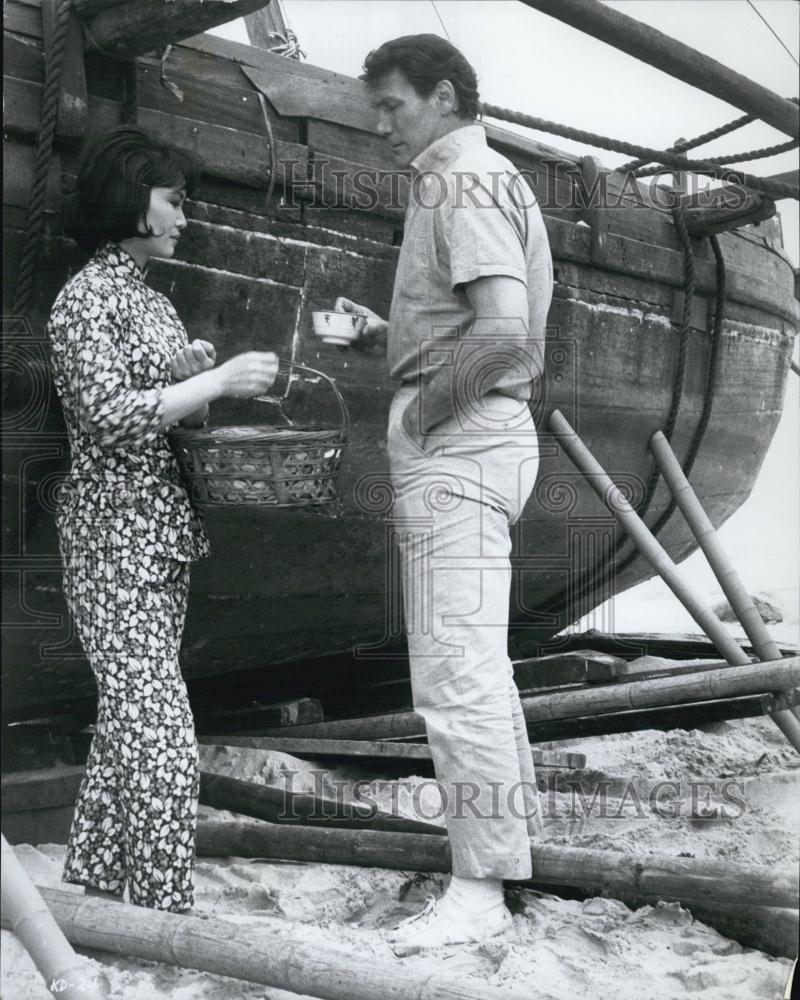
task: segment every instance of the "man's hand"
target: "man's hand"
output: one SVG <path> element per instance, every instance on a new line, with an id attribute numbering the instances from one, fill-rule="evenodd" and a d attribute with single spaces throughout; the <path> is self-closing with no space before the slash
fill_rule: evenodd
<path id="1" fill-rule="evenodd" d="M 210 342 L 203 340 L 197 339 L 176 353 L 171 360 L 171 367 L 173 378 L 176 382 L 185 380 L 213 368 L 216 362 L 216 350 Z"/>
<path id="2" fill-rule="evenodd" d="M 349 345 L 356 350 L 384 355 L 386 354 L 386 341 L 389 323 L 367 307 L 341 296 L 336 299 L 334 310 L 338 312 L 343 312 L 366 316 L 367 320 L 363 330 L 358 338 Z"/>

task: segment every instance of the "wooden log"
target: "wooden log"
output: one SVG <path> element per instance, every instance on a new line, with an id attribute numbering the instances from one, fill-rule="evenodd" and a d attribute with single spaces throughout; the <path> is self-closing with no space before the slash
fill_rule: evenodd
<path id="1" fill-rule="evenodd" d="M 567 454 L 584 476 L 607 508 L 631 537 L 639 551 L 661 577 L 716 646 L 728 662 L 751 672 L 757 665 L 743 666 L 750 663 L 748 657 L 730 635 L 723 624 L 712 610 L 680 575 L 675 564 L 564 417 L 558 410 L 554 410 L 549 419 L 549 425 Z M 800 722 L 790 710 L 775 713 L 773 720 L 800 754 Z M 747 690 L 729 688 L 727 692 L 721 690 L 717 693 L 739 694 L 754 693 L 755 687 Z M 795 685 L 796 681 L 791 684 L 768 684 L 759 690 L 779 689 Z M 710 679 L 715 676 L 715 671 L 706 675 Z M 644 683 L 663 683 L 656 681 Z"/>
<path id="2" fill-rule="evenodd" d="M 49 989 L 65 1000 L 100 1000 L 110 994 L 110 986 L 105 977 L 98 977 L 85 958 L 76 955 L 58 924 L 54 919 L 41 895 L 29 878 L 4 836 L 0 835 L 2 846 L 2 923 L 16 934 L 33 961 Z"/>
<path id="3" fill-rule="evenodd" d="M 574 887 L 587 892 L 611 896 L 632 905 L 674 899 L 686 905 L 697 902 L 793 907 L 797 905 L 798 885 L 792 865 L 780 869 L 658 854 L 643 855 L 536 843 L 531 845 L 533 879 L 517 883 L 541 890 L 553 885 Z M 198 822 L 198 852 L 206 856 L 266 857 L 283 860 L 306 861 L 406 870 L 446 872 L 451 868 L 450 840 L 428 834 L 411 834 L 291 827 L 253 821 L 202 821 Z"/>
<path id="4" fill-rule="evenodd" d="M 389 741 L 306 739 L 294 737 L 290 735 L 278 737 L 227 736 L 198 736 L 198 742 L 203 745 L 220 745 L 286 753 L 301 759 L 352 759 L 368 761 L 398 760 L 416 762 L 431 761 L 431 750 L 427 744 L 398 743 Z M 544 766 L 554 769 L 578 769 L 586 766 L 586 755 L 581 753 L 532 749 L 532 758 L 535 766 Z"/>
<path id="5" fill-rule="evenodd" d="M 797 958 L 800 927 L 797 909 L 751 906 L 740 904 L 735 907 L 728 907 L 710 903 L 694 903 L 690 909 L 694 918 L 714 928 L 727 937 L 738 942 L 748 948 L 756 949 L 776 957 Z"/>
<path id="6" fill-rule="evenodd" d="M 201 771 L 200 802 L 218 809 L 228 810 L 274 823 L 298 826 L 318 825 L 351 829 L 371 829 L 444 835 L 447 831 L 430 823 L 401 817 L 381 810 L 372 803 L 347 802 L 302 792 L 291 792 L 290 788 L 276 788 L 208 772 Z"/>
<path id="7" fill-rule="evenodd" d="M 594 0 L 522 0 L 528 5 L 602 41 L 687 83 L 758 117 L 792 137 L 800 137 L 800 109 L 791 102 L 713 59 L 653 28 Z"/>
<path id="8" fill-rule="evenodd" d="M 67 938 L 77 946 L 200 970 L 323 1000 L 491 1000 L 530 1000 L 530 990 L 496 987 L 461 973 L 433 969 L 429 961 L 412 958 L 400 960 L 378 958 L 351 947 L 313 942 L 282 927 L 277 933 L 260 926 L 250 926 L 208 915 L 197 916 L 168 913 L 81 895 L 61 889 L 41 888 L 41 893 Z"/>
<path id="9" fill-rule="evenodd" d="M 643 680 L 538 695 L 522 699 L 523 712 L 529 725 L 548 720 L 564 720 L 590 715 L 601 715 L 637 709 L 658 708 L 706 700 L 711 701 L 793 688 L 800 680 L 800 656 L 765 663 L 747 664 L 732 670 L 728 668 Z M 420 734 L 425 732 L 424 722 L 416 712 L 403 712 L 358 719 L 336 720 L 305 726 L 292 727 L 292 735 L 316 738 L 341 739 L 376 739 Z M 281 735 L 279 731 L 272 729 L 262 735 Z"/>
<path id="10" fill-rule="evenodd" d="M 101 10 L 85 23 L 87 47 L 105 54 L 126 58 L 133 58 L 144 53 L 159 49 L 243 16 L 265 6 L 268 0 L 206 0 L 201 5 L 191 0 L 131 0 Z"/>

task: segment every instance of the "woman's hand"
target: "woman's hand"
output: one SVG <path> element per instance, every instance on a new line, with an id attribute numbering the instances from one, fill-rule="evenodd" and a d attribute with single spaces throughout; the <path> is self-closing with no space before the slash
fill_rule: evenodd
<path id="1" fill-rule="evenodd" d="M 171 360 L 171 368 L 173 377 L 176 382 L 185 380 L 213 368 L 216 362 L 216 351 L 212 343 L 204 340 L 197 339 L 176 353 Z"/>
<path id="2" fill-rule="evenodd" d="M 251 351 L 238 355 L 221 365 L 215 372 L 219 380 L 219 395 L 237 398 L 247 398 L 265 393 L 273 384 L 278 372 L 278 356 L 272 352 Z"/>
<path id="3" fill-rule="evenodd" d="M 366 316 L 367 321 L 359 337 L 349 345 L 357 350 L 366 351 L 375 348 L 378 353 L 386 354 L 386 338 L 388 330 L 388 323 L 371 309 L 340 296 L 336 300 L 334 308 L 336 312 L 343 312 Z"/>

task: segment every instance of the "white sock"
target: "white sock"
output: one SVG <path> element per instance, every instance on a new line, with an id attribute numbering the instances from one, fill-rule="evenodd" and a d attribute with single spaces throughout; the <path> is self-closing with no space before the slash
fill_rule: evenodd
<path id="1" fill-rule="evenodd" d="M 451 912 L 459 912 L 473 916 L 492 910 L 499 905 L 504 905 L 503 884 L 501 879 L 462 877 L 453 875 L 442 901 Z"/>

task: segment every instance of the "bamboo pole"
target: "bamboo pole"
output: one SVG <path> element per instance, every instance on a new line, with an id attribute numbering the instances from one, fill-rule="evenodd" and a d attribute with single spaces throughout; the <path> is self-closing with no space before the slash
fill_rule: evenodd
<path id="1" fill-rule="evenodd" d="M 105 6 L 96 12 L 92 18 L 84 23 L 87 48 L 117 57 L 133 58 L 204 32 L 210 28 L 229 22 L 264 7 L 270 0 L 207 0 L 199 4 L 194 0 L 128 0 L 128 2 Z"/>
<path id="2" fill-rule="evenodd" d="M 789 866 L 782 869 L 657 854 L 640 855 L 551 844 L 531 843 L 534 878 L 518 884 L 540 889 L 556 886 L 611 896 L 633 905 L 673 899 L 690 906 L 692 902 L 796 907 L 798 899 L 796 872 Z M 451 870 L 450 839 L 426 834 L 339 830 L 313 827 L 288 827 L 253 820 L 247 821 L 198 821 L 197 852 L 206 856 L 239 856 L 353 865 L 425 872 L 446 872 Z"/>
<path id="3" fill-rule="evenodd" d="M 687 83 L 756 116 L 793 138 L 800 136 L 800 110 L 795 104 L 708 56 L 633 18 L 594 0 L 522 0 L 525 4 L 555 18 Z"/>
<path id="4" fill-rule="evenodd" d="M 549 420 L 550 428 L 567 454 L 609 510 L 628 533 L 641 553 L 674 593 L 729 663 L 749 670 L 762 664 L 750 664 L 749 658 L 731 636 L 713 611 L 680 575 L 675 564 L 565 418 L 558 410 L 553 410 Z M 771 716 L 795 749 L 800 753 L 800 723 L 791 711 L 785 710 Z M 786 687 L 779 683 L 774 689 Z M 799 682 L 793 681 L 787 686 L 793 686 Z M 769 687 L 761 690 L 773 690 Z"/>
<path id="5" fill-rule="evenodd" d="M 51 992 L 64 1000 L 102 1000 L 110 994 L 110 987 L 105 977 L 99 976 L 85 959 L 76 955 L 38 890 L 30 880 L 5 837 L 0 835 L 2 843 L 2 903 L 3 923 L 14 932 L 30 956 Z"/>
<path id="6" fill-rule="evenodd" d="M 233 922 L 211 916 L 182 915 L 84 896 L 61 889 L 41 888 L 41 892 L 63 932 L 76 945 L 205 971 L 325 1000 L 519 1000 L 535 1000 L 539 993 L 507 987 L 496 987 L 419 959 L 397 960 L 390 956 L 388 945 L 385 958 L 350 947 L 311 941 L 291 932 L 283 920 L 279 930 Z"/>
<path id="7" fill-rule="evenodd" d="M 651 437 L 650 446 L 660 470 L 730 604 L 749 639 L 757 655 L 762 661 L 777 660 L 781 655 L 777 642 L 771 637 L 752 598 L 745 588 L 733 564 L 721 543 L 712 524 L 695 493 L 663 432 L 659 430 Z"/>
<path id="8" fill-rule="evenodd" d="M 636 709 L 655 708 L 788 690 L 800 683 L 800 657 L 790 657 L 764 663 L 752 663 L 734 643 L 746 662 L 733 671 L 728 666 L 715 669 L 700 669 L 692 673 L 607 684 L 520 698 L 527 724 L 615 713 Z M 425 733 L 424 719 L 416 712 L 399 712 L 363 718 L 336 720 L 278 730 L 267 730 L 262 735 L 286 735 L 335 739 L 382 739 L 412 736 Z"/>

